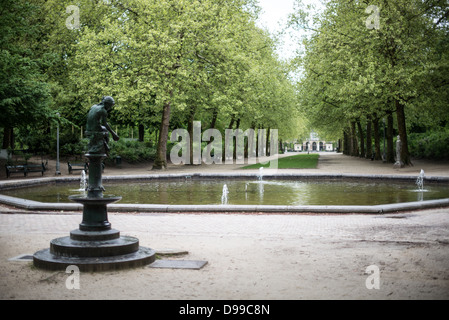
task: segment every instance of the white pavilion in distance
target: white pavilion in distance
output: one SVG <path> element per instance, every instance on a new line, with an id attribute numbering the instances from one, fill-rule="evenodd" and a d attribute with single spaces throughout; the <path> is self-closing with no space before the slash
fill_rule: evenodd
<path id="1" fill-rule="evenodd" d="M 329 141 L 321 140 L 316 132 L 312 131 L 309 137 L 304 140 L 302 144 L 298 143 L 294 145 L 294 150 L 297 151 L 320 152 L 318 151 L 334 151 L 333 142 Z"/>

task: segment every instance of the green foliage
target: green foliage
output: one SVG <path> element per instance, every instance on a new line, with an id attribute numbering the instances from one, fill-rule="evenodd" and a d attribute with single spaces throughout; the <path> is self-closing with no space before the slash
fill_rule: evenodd
<path id="1" fill-rule="evenodd" d="M 109 161 L 113 161 L 118 156 L 129 163 L 136 163 L 155 159 L 156 151 L 155 147 L 150 147 L 148 143 L 140 142 L 136 140 L 126 139 L 120 139 L 118 142 L 110 141 L 109 145 L 111 149 L 110 152 Z"/>
<path id="2" fill-rule="evenodd" d="M 52 144 L 48 136 L 41 132 L 33 131 L 36 133 L 34 134 L 30 134 L 29 135 L 30 131 L 28 131 L 28 134 L 21 133 L 20 135 L 21 139 L 21 143 L 25 146 L 27 150 L 29 150 L 34 153 L 39 154 L 37 153 L 46 154 L 51 153 L 51 148 Z"/>
<path id="3" fill-rule="evenodd" d="M 50 91 L 45 75 L 42 71 L 42 67 L 52 62 L 48 58 L 37 55 L 32 49 L 39 39 L 39 26 L 35 22 L 39 14 L 39 8 L 30 2 L 23 0 L 16 1 L 6 0 L 1 2 L 0 9 L 0 27 L 2 36 L 0 42 L 0 127 L 23 127 L 40 125 L 50 117 L 51 111 L 49 107 L 50 99 Z"/>
<path id="4" fill-rule="evenodd" d="M 377 119 L 384 117 L 388 112 L 397 112 L 397 129 L 404 143 L 403 153 L 406 149 L 406 122 L 409 126 L 412 121 L 426 121 L 425 125 L 440 125 L 447 120 L 447 101 L 449 60 L 448 55 L 448 1 L 433 0 L 427 1 L 411 0 L 381 0 L 373 3 L 378 9 L 380 19 L 378 28 L 370 29 L 365 25 L 369 15 L 365 11 L 371 3 L 364 1 L 328 0 L 322 13 L 311 15 L 301 5 L 303 1 L 297 0 L 297 8 L 291 19 L 291 24 L 300 30 L 305 29 L 311 30 L 310 36 L 304 40 L 305 54 L 298 60 L 303 75 L 298 86 L 300 103 L 300 109 L 306 114 L 312 126 L 318 130 L 327 133 L 341 133 L 350 122 L 368 118 Z"/>
<path id="5" fill-rule="evenodd" d="M 61 155 L 70 156 L 81 156 L 87 151 L 88 139 L 84 139 L 80 140 L 77 135 L 72 134 L 68 134 L 66 135 L 62 135 L 60 138 L 60 153 Z"/>
<path id="6" fill-rule="evenodd" d="M 269 35 L 255 26 L 253 12 L 248 10 L 252 5 L 250 1 L 228 0 L 218 3 L 212 0 L 183 2 L 171 0 L 153 2 L 133 0 L 124 5 L 113 0 L 111 5 L 103 5 L 102 30 L 91 26 L 82 26 L 70 65 L 70 77 L 77 88 L 82 100 L 92 103 L 105 91 L 114 96 L 117 102 L 113 118 L 122 123 L 142 123 L 153 126 L 160 121 L 160 114 L 165 103 L 171 102 L 171 120 L 184 124 L 194 119 L 210 123 L 211 115 L 216 110 L 219 115 L 218 124 L 225 128 L 233 115 L 248 127 L 254 124 L 282 128 L 281 133 L 290 134 L 289 128 L 297 124 L 292 116 L 295 111 L 295 89 L 287 76 L 288 70 L 274 55 L 274 44 Z M 117 16 L 125 16 L 126 19 L 117 20 Z"/>
<path id="7" fill-rule="evenodd" d="M 79 128 L 84 126 L 89 108 L 100 101 L 103 95 L 112 95 L 117 104 L 108 117 L 112 126 L 145 126 L 145 130 L 156 127 L 158 136 L 162 138 L 161 146 L 168 147 L 163 154 L 170 154 L 170 143 L 166 140 L 170 130 L 187 126 L 194 121 L 202 121 L 204 130 L 212 126 L 223 131 L 231 123 L 242 128 L 277 128 L 281 139 L 294 138 L 304 122 L 297 110 L 296 89 L 288 75 L 290 70 L 287 64 L 279 60 L 275 52 L 276 43 L 268 33 L 255 25 L 259 9 L 254 0 L 194 0 L 190 1 L 168 0 L 155 1 L 139 0 L 94 1 L 90 0 L 4 0 L 2 4 L 0 51 L 0 106 L 4 112 L 0 113 L 0 126 L 25 127 L 29 131 L 21 130 L 19 135 L 38 135 L 55 128 L 57 111 L 60 115 L 60 120 L 68 122 Z M 65 11 L 70 4 L 80 8 L 80 29 L 69 29 L 65 24 L 70 14 Z M 78 153 L 84 147 L 82 142 L 75 140 L 61 144 L 61 151 L 69 155 Z M 152 158 L 152 149 L 145 155 L 136 155 L 124 147 L 120 151 L 131 161 Z M 22 137 L 28 143 L 46 150 L 37 139 Z M 170 105 L 168 121 L 161 121 L 163 110 Z"/>
<path id="8" fill-rule="evenodd" d="M 410 151 L 412 155 L 417 158 L 433 159 L 442 160 L 449 160 L 449 126 L 441 130 L 432 130 L 428 132 L 422 133 L 411 133 L 409 136 Z"/>

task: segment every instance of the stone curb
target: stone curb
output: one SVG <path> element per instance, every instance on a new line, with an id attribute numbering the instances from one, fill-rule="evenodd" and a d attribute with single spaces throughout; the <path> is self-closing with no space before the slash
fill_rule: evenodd
<path id="1" fill-rule="evenodd" d="M 163 205 L 141 204 L 112 204 L 108 206 L 108 211 L 113 212 L 135 212 L 158 213 L 192 213 L 199 212 L 222 213 L 321 213 L 357 213 L 378 214 L 425 209 L 449 206 L 449 199 L 442 199 L 440 200 L 429 200 L 425 201 L 367 206 L 285 206 L 263 205 Z M 2 195 L 0 195 L 0 203 L 32 211 L 46 210 L 57 211 L 82 211 L 83 207 L 79 204 L 63 203 L 45 203 L 33 201 Z"/>

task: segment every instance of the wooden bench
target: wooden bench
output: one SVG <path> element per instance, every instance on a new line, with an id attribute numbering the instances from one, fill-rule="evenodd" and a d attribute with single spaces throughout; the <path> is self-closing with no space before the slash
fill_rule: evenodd
<path id="1" fill-rule="evenodd" d="M 23 173 L 25 177 L 27 176 L 29 172 L 41 172 L 43 177 L 45 171 L 46 171 L 45 165 L 43 163 L 40 165 L 35 165 L 31 164 L 23 165 L 6 165 L 6 170 L 7 178 L 8 178 L 14 173 Z"/>
<path id="2" fill-rule="evenodd" d="M 84 170 L 87 174 L 88 168 L 88 163 L 74 163 L 68 162 L 68 168 L 69 174 L 72 174 L 73 171 L 82 170 Z"/>

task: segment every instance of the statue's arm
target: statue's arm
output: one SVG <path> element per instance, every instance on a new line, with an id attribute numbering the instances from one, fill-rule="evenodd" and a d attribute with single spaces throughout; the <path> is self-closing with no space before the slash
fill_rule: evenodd
<path id="1" fill-rule="evenodd" d="M 120 139 L 118 135 L 117 135 L 106 121 L 104 123 L 105 128 L 110 132 L 112 136 L 114 141 L 118 141 Z"/>

